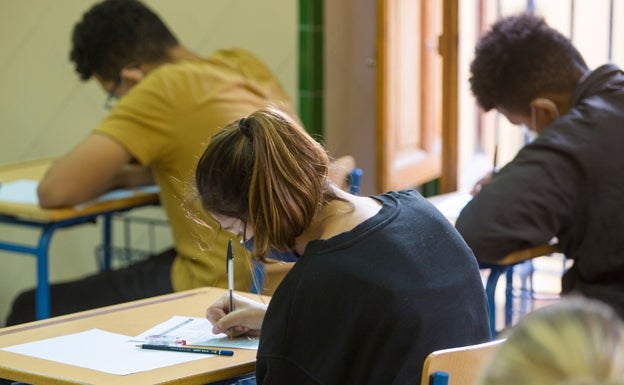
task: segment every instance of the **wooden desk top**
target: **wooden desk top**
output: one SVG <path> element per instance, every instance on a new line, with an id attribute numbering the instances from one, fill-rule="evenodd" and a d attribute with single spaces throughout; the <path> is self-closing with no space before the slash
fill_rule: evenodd
<path id="1" fill-rule="evenodd" d="M 138 192 L 135 195 L 121 199 L 102 202 L 87 205 L 76 208 L 72 207 L 56 209 L 43 209 L 37 205 L 0 201 L 0 215 L 6 215 L 41 222 L 54 222 L 86 215 L 122 210 L 129 208 L 151 204 L 156 204 L 159 200 L 158 195 L 154 193 Z M 40 180 L 55 158 L 42 159 L 0 166 L 0 180 L 4 183 L 10 182 L 21 179 Z"/>
<path id="2" fill-rule="evenodd" d="M 214 288 L 201 288 L 72 314 L 0 329 L 0 348 L 19 344 L 97 328 L 115 333 L 134 336 L 176 315 L 203 317 L 208 306 L 225 293 L 226 289 Z M 14 379 L 30 384 L 96 384 L 119 385 L 166 384 L 204 384 L 238 376 L 255 371 L 256 350 L 232 349 L 236 352 L 233 357 L 219 356 L 211 356 L 194 361 L 158 369 L 121 376 L 36 358 L 0 350 L 0 378 Z M 238 293 L 257 300 L 261 296 L 247 293 Z M 262 297 L 268 303 L 270 297 Z"/>

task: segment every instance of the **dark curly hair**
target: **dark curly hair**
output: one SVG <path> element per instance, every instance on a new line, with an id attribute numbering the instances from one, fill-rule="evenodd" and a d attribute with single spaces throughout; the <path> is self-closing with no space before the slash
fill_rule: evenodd
<path id="1" fill-rule="evenodd" d="M 106 0 L 95 5 L 83 15 L 82 20 L 75 25 L 72 34 L 72 48 L 70 54 L 70 60 L 75 63 L 75 67 L 82 80 L 86 80 L 95 74 L 106 80 L 112 81 L 117 79 L 122 68 L 133 62 L 154 62 L 167 59 L 169 49 L 177 45 L 178 41 L 159 17 L 139 1 L 133 0 Z"/>
<path id="2" fill-rule="evenodd" d="M 580 77 L 587 69 L 585 61 L 569 39 L 547 25 L 543 19 L 530 13 L 523 13 L 498 20 L 478 42 L 475 51 L 475 57 L 470 67 L 471 73 L 470 81 L 471 89 L 481 107 L 487 111 L 500 106 L 517 113 L 530 114 L 529 102 L 542 93 L 571 93 Z"/>

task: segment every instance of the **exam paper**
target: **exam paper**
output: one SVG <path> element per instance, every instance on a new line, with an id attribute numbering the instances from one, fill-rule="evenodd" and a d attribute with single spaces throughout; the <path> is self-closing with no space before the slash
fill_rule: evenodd
<path id="1" fill-rule="evenodd" d="M 21 179 L 11 182 L 3 183 L 0 187 L 0 201 L 15 202 L 15 203 L 32 204 L 38 205 L 38 197 L 36 192 L 38 183 L 36 180 Z"/>
<path id="2" fill-rule="evenodd" d="M 467 193 L 460 193 L 456 194 L 453 194 L 447 198 L 438 203 L 434 204 L 437 209 L 447 218 L 453 221 L 458 218 L 461 211 L 469 202 L 473 198 L 471 194 Z"/>
<path id="3" fill-rule="evenodd" d="M 219 334 L 217 335 L 212 333 L 212 324 L 205 318 L 181 316 L 173 316 L 172 318 L 148 330 L 133 338 L 132 341 L 136 343 L 142 343 L 147 336 L 155 335 L 175 337 L 186 341 L 186 345 L 195 345 L 216 347 L 229 348 L 235 348 L 257 350 L 259 339 L 250 337 L 239 337 L 231 339 L 225 334 Z"/>
<path id="4" fill-rule="evenodd" d="M 85 368 L 118 375 L 126 375 L 206 358 L 215 357 L 211 355 L 181 352 L 175 352 L 140 349 L 136 347 L 136 343 L 129 341 L 130 336 L 117 334 L 97 329 L 92 329 L 86 331 L 27 343 L 3 348 L 2 350 Z"/>
<path id="5" fill-rule="evenodd" d="M 10 182 L 4 183 L 0 186 L 0 201 L 11 202 L 25 204 L 39 205 L 37 191 L 38 181 L 29 179 L 21 179 Z M 158 186 L 143 186 L 130 189 L 118 189 L 107 192 L 96 199 L 76 206 L 76 210 L 96 203 L 130 197 L 139 193 L 158 193 Z"/>

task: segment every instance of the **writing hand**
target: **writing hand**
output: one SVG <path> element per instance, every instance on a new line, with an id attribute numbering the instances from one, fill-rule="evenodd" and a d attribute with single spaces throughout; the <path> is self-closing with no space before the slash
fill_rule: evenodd
<path id="1" fill-rule="evenodd" d="M 487 184 L 490 183 L 493 177 L 496 173 L 495 171 L 491 171 L 488 173 L 476 182 L 472 189 L 470 193 L 472 196 L 476 196 L 481 190 L 482 187 Z"/>
<path id="2" fill-rule="evenodd" d="M 235 311 L 229 312 L 229 295 L 227 294 L 220 298 L 207 308 L 206 313 L 206 318 L 212 323 L 213 327 L 212 332 L 216 334 L 223 333 L 232 333 L 232 336 L 236 336 L 247 335 L 256 337 L 260 335 L 260 331 L 266 310 L 267 306 L 259 302 L 251 300 L 236 294 L 233 297 Z"/>

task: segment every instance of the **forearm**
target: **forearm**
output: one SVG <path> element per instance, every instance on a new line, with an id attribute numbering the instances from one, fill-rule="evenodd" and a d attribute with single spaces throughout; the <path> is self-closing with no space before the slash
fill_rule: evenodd
<path id="1" fill-rule="evenodd" d="M 155 181 L 149 168 L 136 164 L 129 164 L 122 167 L 117 175 L 111 180 L 110 189 L 117 188 L 123 188 L 153 185 Z"/>
<path id="2" fill-rule="evenodd" d="M 565 167 L 565 163 L 552 161 L 535 164 L 528 162 L 519 167 L 513 166 L 501 170 L 461 212 L 456 222 L 456 228 L 470 247 L 480 262 L 497 262 L 513 252 L 547 244 L 558 234 L 561 228 L 573 218 L 577 199 L 575 190 L 579 183 L 572 168 Z M 559 173 L 548 171 L 547 166 L 555 168 Z"/>
<path id="3" fill-rule="evenodd" d="M 523 238 L 522 233 L 514 226 L 507 226 L 502 224 L 496 223 L 496 216 L 488 217 L 483 213 L 479 213 L 480 207 L 477 205 L 470 208 L 467 207 L 458 218 L 455 225 L 457 229 L 473 252 L 480 263 L 495 263 L 501 260 L 511 252 L 531 247 L 530 242 Z"/>
<path id="4" fill-rule="evenodd" d="M 131 155 L 125 148 L 115 141 L 103 135 L 92 134 L 67 154 L 53 163 L 40 182 L 37 190 L 40 206 L 44 208 L 55 208 L 73 206 L 93 199 L 105 192 L 119 185 L 121 172 L 132 159 Z M 142 175 L 141 183 L 145 181 L 145 174 Z"/>

